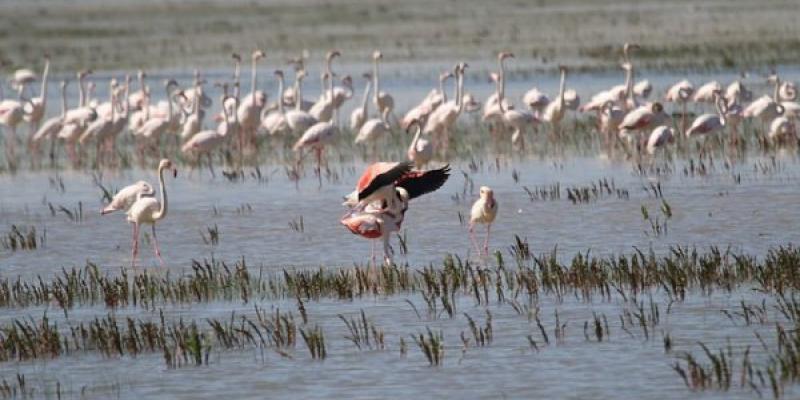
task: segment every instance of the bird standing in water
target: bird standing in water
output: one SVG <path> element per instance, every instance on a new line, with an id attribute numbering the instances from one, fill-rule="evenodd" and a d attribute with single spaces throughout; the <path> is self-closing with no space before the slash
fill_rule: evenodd
<path id="1" fill-rule="evenodd" d="M 479 255 L 488 254 L 488 246 L 490 238 L 491 226 L 496 217 L 498 209 L 498 202 L 495 200 L 492 188 L 485 186 L 480 187 L 480 198 L 476 200 L 471 209 L 470 218 L 469 233 L 471 241 L 477 250 Z M 479 246 L 474 230 L 476 224 L 485 224 L 487 228 L 486 231 L 486 236 L 482 250 Z"/>

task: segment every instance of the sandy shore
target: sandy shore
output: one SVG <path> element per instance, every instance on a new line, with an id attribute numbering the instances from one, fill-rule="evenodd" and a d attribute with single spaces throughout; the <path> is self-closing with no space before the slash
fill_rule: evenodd
<path id="1" fill-rule="evenodd" d="M 17 0 L 0 3 L 0 57 L 14 65 L 38 66 L 42 52 L 53 54 L 59 68 L 121 69 L 138 67 L 157 68 L 215 67 L 227 65 L 231 51 L 247 53 L 257 47 L 267 50 L 271 60 L 286 58 L 308 48 L 313 58 L 319 58 L 325 50 L 337 47 L 350 59 L 365 59 L 373 48 L 383 49 L 387 62 L 433 62 L 444 59 L 485 60 L 502 48 L 513 50 L 526 68 L 552 70 L 559 62 L 586 69 L 606 69 L 617 66 L 620 44 L 628 39 L 644 46 L 638 57 L 640 65 L 651 68 L 688 68 L 705 69 L 761 67 L 772 64 L 793 64 L 800 59 L 800 4 L 796 1 L 760 1 L 726 0 L 711 1 L 543 0 L 538 1 L 432 0 L 323 1 L 319 0 L 228 1 L 76 0 Z"/>

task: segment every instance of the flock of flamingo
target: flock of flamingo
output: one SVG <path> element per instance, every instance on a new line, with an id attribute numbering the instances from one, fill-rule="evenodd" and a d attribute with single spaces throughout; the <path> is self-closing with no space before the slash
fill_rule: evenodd
<path id="1" fill-rule="evenodd" d="M 352 113 L 348 124 L 356 143 L 373 149 L 395 129 L 413 133 L 404 162 L 377 162 L 368 167 L 345 203 L 348 210 L 340 222 L 352 232 L 366 238 L 383 240 L 385 262 L 391 262 L 390 234 L 400 228 L 410 200 L 440 188 L 449 177 L 449 167 L 427 168 L 438 154 L 444 161 L 459 116 L 466 112 L 482 112 L 480 119 L 496 139 L 510 141 L 516 148 L 524 148 L 526 136 L 536 132 L 538 124 L 548 127 L 553 138 L 561 136 L 568 111 L 592 114 L 606 142 L 621 139 L 641 153 L 653 153 L 671 143 L 679 132 L 689 138 L 727 132 L 732 142 L 738 141 L 740 121 L 750 118 L 760 122 L 765 136 L 777 140 L 797 136 L 794 121 L 800 110 L 795 83 L 782 81 L 776 73 L 769 77 L 773 92 L 756 99 L 739 78 L 725 87 L 716 80 L 696 87 L 687 79 L 668 87 L 662 101 L 675 104 L 680 110 L 680 121 L 674 122 L 661 101 L 648 100 L 654 90 L 648 80 L 636 80 L 633 56 L 640 46 L 625 43 L 621 52 L 624 82 L 596 94 L 583 104 L 575 89 L 567 88 L 568 67 L 560 66 L 559 92 L 551 98 L 535 87 L 523 94 L 520 108 L 506 96 L 506 64 L 515 54 L 501 51 L 497 56 L 498 70 L 488 75 L 496 90 L 482 104 L 463 88 L 468 65 L 463 62 L 440 74 L 437 86 L 400 118 L 396 117 L 394 97 L 381 89 L 380 64 L 384 54 L 376 50 L 372 55 L 372 72 L 364 74 L 365 84 L 359 105 Z M 118 151 L 116 141 L 124 135 L 131 135 L 139 155 L 158 154 L 159 147 L 171 137 L 180 142 L 180 151 L 197 166 L 205 159 L 213 176 L 213 153 L 225 146 L 238 150 L 240 157 L 256 154 L 264 136 L 293 137 L 298 169 L 308 154 L 314 153 L 315 171 L 320 180 L 325 148 L 335 145 L 340 135 L 340 107 L 356 95 L 352 77 L 337 75 L 332 65 L 341 54 L 336 50 L 327 53 L 321 73 L 323 88 L 316 102 L 303 97 L 303 80 L 308 75 L 305 56 L 289 60 L 295 72 L 293 84 L 287 87 L 283 70 L 273 71 L 277 84 L 276 101 L 269 103 L 267 94 L 258 87 L 258 63 L 267 55 L 259 49 L 251 54 L 249 93 L 241 93 L 242 56 L 233 54 L 233 81 L 214 83 L 221 88 L 220 111 L 212 116 L 216 127 L 206 128 L 206 114 L 214 103 L 203 88 L 208 84 L 196 69 L 192 84 L 183 88 L 173 79 L 163 80 L 164 99 L 156 102 L 143 70 L 138 72 L 135 86 L 130 75 L 108 81 L 108 98 L 104 101 L 93 97 L 95 82 L 86 82 L 91 70 L 77 72 L 78 102 L 70 109 L 67 97 L 68 80 L 60 81 L 61 107 L 58 114 L 46 119 L 50 58 L 45 56 L 39 95 L 31 93 L 38 74 L 29 69 L 17 69 L 8 80 L 17 98 L 5 98 L 0 84 L 0 126 L 4 127 L 6 160 L 12 167 L 16 163 L 17 129 L 23 122 L 30 127 L 25 142 L 33 165 L 39 165 L 46 151 L 53 163 L 62 149 L 73 165 L 78 167 L 93 149 L 96 164 L 112 163 Z M 172 161 L 162 158 L 158 167 L 160 198 L 156 200 L 154 187 L 143 180 L 121 190 L 102 213 L 125 210 L 133 227 L 133 264 L 137 258 L 139 229 L 142 224 L 151 224 L 155 255 L 161 260 L 154 225 L 168 214 L 164 172 L 178 173 Z M 496 215 L 498 204 L 490 187 L 482 187 L 471 212 L 470 237 L 479 255 L 488 253 L 489 229 Z M 689 103 L 710 104 L 716 112 L 699 115 L 689 125 L 687 107 Z M 481 247 L 474 236 L 474 224 L 487 225 L 486 240 Z M 449 100 L 445 86 L 450 78 L 456 80 Z"/>

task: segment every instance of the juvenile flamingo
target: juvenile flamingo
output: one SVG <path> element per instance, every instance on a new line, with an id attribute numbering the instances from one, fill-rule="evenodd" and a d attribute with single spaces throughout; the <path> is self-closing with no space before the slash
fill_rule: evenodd
<path id="1" fill-rule="evenodd" d="M 471 241 L 480 255 L 484 254 L 488 255 L 489 242 L 490 240 L 491 226 L 495 219 L 499 208 L 498 203 L 494 197 L 493 190 L 487 186 L 480 187 L 480 197 L 476 200 L 471 209 L 470 215 L 469 234 Z M 477 224 L 486 224 L 486 235 L 482 251 L 478 244 L 474 231 Z"/>
<path id="2" fill-rule="evenodd" d="M 152 236 L 155 254 L 163 267 L 164 264 L 158 244 L 155 226 L 156 223 L 166 217 L 168 208 L 168 203 L 164 175 L 164 170 L 171 170 L 174 178 L 177 178 L 177 170 L 173 165 L 171 161 L 167 159 L 162 159 L 159 164 L 157 172 L 159 181 L 160 192 L 160 201 L 153 197 L 139 197 L 131 206 L 127 213 L 127 221 L 133 224 L 133 234 L 132 267 L 135 267 L 136 259 L 138 252 L 138 237 L 141 224 L 150 224 L 152 228 Z"/>

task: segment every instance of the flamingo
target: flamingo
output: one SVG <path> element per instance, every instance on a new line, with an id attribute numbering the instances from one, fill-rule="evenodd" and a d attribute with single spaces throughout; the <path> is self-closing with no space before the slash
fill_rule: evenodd
<path id="1" fill-rule="evenodd" d="M 465 63 L 460 63 L 454 67 L 454 74 L 456 77 L 456 98 L 441 105 L 431 114 L 426 123 L 423 132 L 427 134 L 433 134 L 436 141 L 440 147 L 440 151 L 445 154 L 449 145 L 449 139 L 450 133 L 458 117 L 463 110 L 463 79 L 464 73 L 468 65 Z"/>
<path id="2" fill-rule="evenodd" d="M 664 111 L 662 104 L 658 102 L 643 105 L 625 115 L 618 127 L 620 135 L 627 135 L 632 131 L 639 131 L 639 138 L 643 140 L 644 138 L 643 132 L 647 130 L 653 129 L 669 120 L 669 116 Z"/>
<path id="3" fill-rule="evenodd" d="M 91 122 L 97 119 L 97 112 L 92 108 L 87 106 L 87 100 L 86 89 L 84 85 L 84 81 L 88 75 L 93 72 L 90 70 L 84 70 L 77 73 L 78 84 L 79 88 L 79 103 L 78 107 L 67 111 L 62 127 L 57 136 L 64 141 L 68 155 L 74 166 L 79 162 L 75 147 L 77 142 L 81 135 Z"/>
<path id="4" fill-rule="evenodd" d="M 380 90 L 379 62 L 383 57 L 382 53 L 376 49 L 373 53 L 373 84 L 374 90 L 373 94 L 374 102 L 379 112 L 383 115 L 384 109 L 389 109 L 389 114 L 396 120 L 393 114 L 394 104 L 394 100 L 392 96 L 387 93 Z"/>
<path id="5" fill-rule="evenodd" d="M 152 228 L 152 235 L 155 254 L 163 267 L 164 264 L 158 244 L 155 225 L 159 221 L 165 218 L 167 214 L 168 205 L 166 189 L 164 178 L 164 170 L 172 170 L 173 178 L 177 178 L 177 170 L 173 165 L 171 161 L 163 158 L 160 162 L 157 170 L 160 190 L 160 201 L 153 197 L 142 197 L 140 193 L 136 200 L 130 207 L 127 213 L 127 219 L 133 226 L 132 267 L 135 267 L 136 258 L 138 254 L 138 237 L 141 224 L 150 224 Z"/>
<path id="6" fill-rule="evenodd" d="M 761 120 L 762 124 L 762 132 L 766 132 L 766 124 L 784 113 L 785 109 L 779 102 L 780 87 L 781 83 L 780 78 L 776 75 L 772 75 L 767 81 L 774 84 L 774 89 L 772 97 L 765 95 L 755 100 L 745 107 L 741 115 L 746 118 L 757 118 Z"/>
<path id="7" fill-rule="evenodd" d="M 699 87 L 695 92 L 693 96 L 693 101 L 697 103 L 715 103 L 715 97 L 714 93 L 718 91 L 721 92 L 722 90 L 722 85 L 717 81 L 711 81 Z"/>
<path id="8" fill-rule="evenodd" d="M 622 107 L 616 104 L 614 101 L 608 100 L 602 109 L 600 115 L 600 130 L 605 134 L 606 144 L 608 145 L 614 136 L 619 134 L 619 126 L 622 122 L 626 114 Z"/>
<path id="9" fill-rule="evenodd" d="M 375 152 L 375 147 L 377 142 L 380 138 L 388 135 L 391 131 L 388 121 L 389 110 L 385 108 L 381 118 L 373 118 L 368 120 L 364 123 L 355 139 L 355 144 L 361 144 L 370 143 L 373 147 L 373 155 Z"/>
<path id="10" fill-rule="evenodd" d="M 434 89 L 416 106 L 410 109 L 402 119 L 400 124 L 402 129 L 407 129 L 410 125 L 412 121 L 422 122 L 424 123 L 431 113 L 440 105 L 448 101 L 444 88 L 445 81 L 454 75 L 451 71 L 448 71 L 439 75 L 439 89 Z"/>
<path id="11" fill-rule="evenodd" d="M 689 129 L 685 133 L 687 137 L 705 136 L 725 130 L 726 120 L 727 104 L 724 98 L 721 94 L 721 91 L 718 90 L 714 92 L 717 114 L 704 114 L 696 118 Z M 704 142 L 704 151 L 705 149 L 705 140 Z"/>
<path id="12" fill-rule="evenodd" d="M 281 98 L 281 95 L 284 91 L 284 75 L 282 70 L 275 70 L 274 73 L 278 81 L 277 110 L 270 112 L 262 117 L 262 127 L 271 135 L 277 135 L 290 132 L 291 130 L 286 117 L 286 113 L 284 109 L 284 103 Z"/>
<path id="13" fill-rule="evenodd" d="M 412 120 L 408 126 L 407 133 L 413 128 L 416 128 L 415 133 L 407 152 L 408 161 L 411 161 L 416 169 L 421 170 L 430 162 L 433 156 L 433 146 L 431 142 L 421 137 L 422 130 L 423 128 L 421 123 L 417 120 Z"/>
<path id="14" fill-rule="evenodd" d="M 550 102 L 544 111 L 543 117 L 542 119 L 550 123 L 554 136 L 558 137 L 560 135 L 561 123 L 566 112 L 565 90 L 565 84 L 567 72 L 567 67 L 563 65 L 559 66 L 560 76 L 559 93 L 557 101 Z"/>
<path id="15" fill-rule="evenodd" d="M 470 214 L 469 235 L 471 241 L 480 255 L 485 252 L 488 256 L 488 249 L 490 238 L 491 226 L 495 219 L 498 211 L 499 206 L 491 188 L 483 185 L 480 189 L 480 197 L 476 200 L 472 206 Z M 475 224 L 486 224 L 486 235 L 484 243 L 483 250 L 479 247 L 475 234 Z"/>
<path id="16" fill-rule="evenodd" d="M 20 101 L 8 99 L 0 100 L 0 123 L 11 131 L 5 133 L 5 149 L 7 161 L 13 165 L 15 158 L 16 138 L 16 128 L 23 120 L 25 112 L 24 111 L 23 105 Z"/>
<path id="17" fill-rule="evenodd" d="M 666 93 L 664 99 L 667 102 L 679 103 L 681 106 L 681 131 L 686 133 L 687 125 L 687 103 L 694 93 L 695 89 L 693 83 L 685 79 L 676 83 L 669 88 Z"/>
<path id="18" fill-rule="evenodd" d="M 318 122 L 307 129 L 298 141 L 293 145 L 293 150 L 298 153 L 298 167 L 303 158 L 302 151 L 305 147 L 313 149 L 316 155 L 316 172 L 318 176 L 320 188 L 322 184 L 321 170 L 322 154 L 326 146 L 332 144 L 336 139 L 338 135 L 338 127 L 331 121 L 326 122 Z M 333 88 L 332 79 L 329 79 L 329 91 L 332 98 L 333 95 Z"/>
<path id="19" fill-rule="evenodd" d="M 155 193 L 154 188 L 147 181 L 140 180 L 132 184 L 127 186 L 118 191 L 113 197 L 109 204 L 101 210 L 101 215 L 106 215 L 114 212 L 120 210 L 128 211 L 135 202 L 142 196 L 153 196 Z"/>
<path id="20" fill-rule="evenodd" d="M 348 195 L 345 205 L 351 207 L 340 222 L 354 234 L 370 239 L 381 239 L 384 247 L 384 262 L 390 265 L 392 252 L 389 243 L 390 233 L 399 231 L 410 200 L 441 188 L 449 177 L 450 170 L 448 166 L 424 172 L 411 170 L 411 162 L 392 163 L 382 162 L 370 165 L 361 176 L 354 192 Z M 375 251 L 373 242 L 372 258 L 374 263 Z"/>
<path id="21" fill-rule="evenodd" d="M 366 119 L 367 113 L 367 109 L 369 97 L 371 86 L 371 74 L 366 73 L 362 76 L 366 79 L 365 87 L 362 98 L 361 106 L 353 111 L 351 114 L 351 120 L 350 127 L 352 131 L 359 131 L 363 125 Z"/>
<path id="22" fill-rule="evenodd" d="M 39 96 L 29 100 L 30 109 L 24 116 L 24 120 L 29 123 L 30 133 L 28 138 L 29 146 L 33 136 L 38 129 L 45 114 L 46 108 L 47 95 L 48 79 L 50 63 L 50 58 L 48 54 L 44 54 L 44 58 L 45 62 L 42 77 L 42 82 Z"/>
<path id="23" fill-rule="evenodd" d="M 202 131 L 193 136 L 182 146 L 181 151 L 185 154 L 193 153 L 196 154 L 198 162 L 204 153 L 208 159 L 209 170 L 214 178 L 215 174 L 213 167 L 213 161 L 211 153 L 223 143 L 228 135 L 236 130 L 238 126 L 236 119 L 238 117 L 238 113 L 232 111 L 238 109 L 234 98 L 234 108 L 230 110 L 226 107 L 222 106 L 223 122 L 215 129 Z M 228 85 L 223 83 L 223 95 L 221 99 L 221 104 L 225 105 L 228 95 Z M 234 116 L 232 121 L 229 114 Z"/>
<path id="24" fill-rule="evenodd" d="M 77 141 L 84 147 L 90 139 L 96 141 L 96 152 L 95 157 L 96 163 L 100 163 L 101 150 L 101 146 L 103 142 L 112 135 L 114 127 L 116 103 L 114 92 L 115 80 L 112 79 L 109 84 L 109 91 L 110 115 L 98 116 L 94 121 L 90 123 L 81 135 Z"/>
<path id="25" fill-rule="evenodd" d="M 263 91 L 257 90 L 257 64 L 259 60 L 265 57 L 265 53 L 261 50 L 255 50 L 251 56 L 251 72 L 250 93 L 241 100 L 237 110 L 237 117 L 241 128 L 242 140 L 248 143 L 254 143 L 255 132 L 260 124 L 260 118 L 262 109 L 266 103 L 266 95 Z M 236 93 L 233 96 L 239 100 L 239 89 L 235 88 Z"/>
<path id="26" fill-rule="evenodd" d="M 301 134 L 308 130 L 312 126 L 318 122 L 315 118 L 301 108 L 302 101 L 296 101 L 294 104 L 294 109 L 287 111 L 286 116 L 287 123 L 294 134 Z M 306 75 L 305 70 L 299 70 L 297 74 L 295 82 L 295 92 L 298 99 L 302 99 L 302 81 Z"/>
<path id="27" fill-rule="evenodd" d="M 370 239 L 379 239 L 383 242 L 384 256 L 384 262 L 387 266 L 392 264 L 392 251 L 389 244 L 390 234 L 400 230 L 410 200 L 434 191 L 442 187 L 449 177 L 449 166 L 438 169 L 424 172 L 410 170 L 411 164 L 407 163 L 377 163 L 370 166 L 359 181 L 359 187 L 363 186 L 365 191 L 371 189 L 377 184 L 384 183 L 386 188 L 381 190 L 389 196 L 383 198 L 378 205 L 368 204 L 363 208 L 352 209 L 339 221 L 354 234 Z M 373 245 L 372 259 L 374 264 L 375 254 Z M 380 170 L 387 171 L 379 174 L 373 173 Z M 364 182 L 365 176 L 372 178 Z M 405 171 L 398 176 L 397 171 Z"/>
<path id="28" fill-rule="evenodd" d="M 505 60 L 509 58 L 515 58 L 514 54 L 510 52 L 498 52 L 497 59 L 499 72 L 489 74 L 490 78 L 490 82 L 495 82 L 496 86 L 496 90 L 494 94 L 490 95 L 485 102 L 482 117 L 482 121 L 490 124 L 490 131 L 493 133 L 501 133 L 504 127 L 503 120 L 502 110 L 499 104 L 500 98 L 500 91 L 504 92 L 505 84 Z M 505 104 L 507 109 L 510 104 Z"/>
<path id="29" fill-rule="evenodd" d="M 527 127 L 537 123 L 538 121 L 534 114 L 527 111 L 504 107 L 505 92 L 504 91 L 504 86 L 501 81 L 498 85 L 498 105 L 502 114 L 503 122 L 513 128 L 512 139 L 512 144 L 517 145 L 522 149 L 524 148 L 524 133 Z M 504 80 L 501 76 L 500 81 Z"/>
<path id="30" fill-rule="evenodd" d="M 148 104 L 145 109 L 145 121 L 138 131 L 138 135 L 155 145 L 158 143 L 160 137 L 169 130 L 172 121 L 173 109 L 173 103 L 172 88 L 177 87 L 177 82 L 171 79 L 163 81 L 167 98 L 167 112 L 165 116 L 151 116 L 151 108 Z M 148 95 L 148 103 L 150 98 Z"/>
<path id="31" fill-rule="evenodd" d="M 67 81 L 62 81 L 60 86 L 61 90 L 61 114 L 57 116 L 52 117 L 44 122 L 34 134 L 32 138 L 32 152 L 35 156 L 38 152 L 38 147 L 41 142 L 49 138 L 51 142 L 50 157 L 52 163 L 54 159 L 55 139 L 62 128 L 67 112 L 67 106 L 66 93 Z"/>
<path id="32" fill-rule="evenodd" d="M 789 117 L 785 116 L 780 116 L 775 118 L 770 125 L 770 129 L 768 134 L 768 138 L 772 140 L 781 141 L 785 140 L 787 137 L 791 136 L 796 137 L 796 131 L 794 123 Z"/>
<path id="33" fill-rule="evenodd" d="M 36 74 L 32 70 L 25 68 L 15 70 L 13 77 L 8 81 L 11 85 L 12 89 L 18 90 L 17 91 L 20 99 L 25 98 L 25 91 L 28 85 L 32 84 L 37 78 Z"/>
<path id="34" fill-rule="evenodd" d="M 651 155 L 655 154 L 658 149 L 661 148 L 674 141 L 674 133 L 672 128 L 664 125 L 660 125 L 653 130 L 648 138 L 647 142 L 646 147 L 647 152 Z"/>
<path id="35" fill-rule="evenodd" d="M 334 76 L 331 65 L 334 59 L 340 55 L 339 50 L 332 50 L 326 56 L 326 61 L 325 70 L 322 76 L 322 92 L 317 102 L 313 105 L 309 111 L 309 114 L 314 117 L 317 121 L 324 122 L 330 121 L 333 117 L 334 109 L 336 108 L 334 91 L 332 88 L 328 94 L 326 81 L 330 79 L 330 86 L 333 87 L 332 81 Z"/>
<path id="36" fill-rule="evenodd" d="M 640 97 L 643 99 L 648 99 L 653 89 L 652 83 L 648 80 L 644 80 L 637 82 L 634 86 L 633 90 L 635 95 Z"/>
<path id="37" fill-rule="evenodd" d="M 202 107 L 202 103 L 205 96 L 199 76 L 199 71 L 195 69 L 194 76 L 194 83 L 189 96 L 187 96 L 187 90 L 181 91 L 181 96 L 190 102 L 191 110 L 185 116 L 180 133 L 180 137 L 184 142 L 202 130 L 203 121 L 205 113 Z M 179 106 L 182 112 L 185 112 L 183 106 Z"/>

